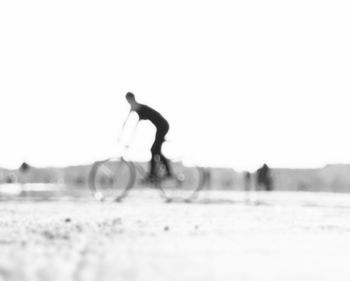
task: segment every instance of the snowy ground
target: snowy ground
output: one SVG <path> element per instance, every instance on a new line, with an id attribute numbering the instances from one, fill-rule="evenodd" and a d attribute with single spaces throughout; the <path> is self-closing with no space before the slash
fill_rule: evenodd
<path id="1" fill-rule="evenodd" d="M 195 203 L 164 203 L 153 190 L 133 192 L 122 204 L 94 202 L 90 197 L 76 198 L 56 198 L 50 201 L 33 200 L 28 198 L 5 200 L 0 201 L 0 280 L 22 281 L 27 280 L 136 280 L 154 281 L 161 280 L 187 281 L 226 280 L 264 280 L 268 281 L 293 280 L 328 280 L 350 280 L 350 196 L 343 194 L 309 193 L 283 193 L 261 194 L 248 198 L 244 194 L 236 192 L 213 192 L 205 194 Z M 253 199 L 250 203 L 246 199 Z"/>

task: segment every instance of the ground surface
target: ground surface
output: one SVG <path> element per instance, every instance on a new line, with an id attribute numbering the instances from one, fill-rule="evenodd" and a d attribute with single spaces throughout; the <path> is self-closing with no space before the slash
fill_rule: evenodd
<path id="1" fill-rule="evenodd" d="M 0 201 L 0 280 L 22 281 L 27 280 L 128 280 L 132 281 L 183 280 L 260 280 L 276 281 L 285 280 L 333 280 L 350 280 L 350 196 L 341 194 L 282 193 L 260 194 L 247 203 L 245 194 L 234 192 L 212 192 L 201 197 L 197 203 L 175 203 L 167 204 L 160 200 L 153 191 L 135 192 L 121 204 L 96 202 L 87 197 L 75 199 L 65 198 L 48 201 L 34 201 L 30 198 Z"/>

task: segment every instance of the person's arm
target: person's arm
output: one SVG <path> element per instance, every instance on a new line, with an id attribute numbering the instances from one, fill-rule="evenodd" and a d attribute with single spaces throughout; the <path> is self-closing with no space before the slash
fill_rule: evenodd
<path id="1" fill-rule="evenodd" d="M 130 143 L 126 146 L 130 146 L 130 145 L 133 140 L 136 133 L 136 130 L 138 125 L 140 121 L 140 119 L 138 118 L 136 123 L 132 129 L 130 130 L 131 132 L 128 143 Z M 121 131 L 118 138 L 118 142 L 120 142 L 122 135 L 127 124 L 130 118 L 131 114 L 134 111 L 131 109 L 126 119 L 123 124 Z"/>
<path id="2" fill-rule="evenodd" d="M 140 120 L 138 119 L 133 129 L 132 129 L 128 143 L 128 146 L 130 146 L 133 141 L 134 137 L 136 133 L 137 127 L 139 123 Z"/>
<path id="3" fill-rule="evenodd" d="M 121 130 L 123 131 L 127 123 L 132 112 L 132 110 L 130 110 L 124 122 L 123 123 L 122 129 Z"/>
<path id="4" fill-rule="evenodd" d="M 126 125 L 130 117 L 132 110 L 130 110 L 125 120 L 124 121 L 122 126 L 118 135 L 118 142 L 120 142 L 122 136 Z"/>

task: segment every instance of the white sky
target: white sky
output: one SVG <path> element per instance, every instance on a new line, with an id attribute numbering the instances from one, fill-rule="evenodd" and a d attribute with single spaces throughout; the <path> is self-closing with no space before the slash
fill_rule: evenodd
<path id="1" fill-rule="evenodd" d="M 166 1 L 86 1 L 67 0 L 53 1 L 11 1 L 0 1 L 0 166 L 17 167 L 24 161 L 40 166 L 88 163 L 106 157 L 118 154 L 117 135 L 129 107 L 123 97 L 128 90 L 134 92 L 138 100 L 157 109 L 169 120 L 171 127 L 169 137 L 171 144 L 202 164 L 228 166 L 238 169 L 255 169 L 265 161 L 273 167 L 315 167 L 330 163 L 350 163 L 349 103 L 350 85 L 350 1 L 294 0 L 194 1 L 188 0 Z M 144 122 L 137 133 L 134 154 L 142 158 L 148 156 L 154 130 Z"/>

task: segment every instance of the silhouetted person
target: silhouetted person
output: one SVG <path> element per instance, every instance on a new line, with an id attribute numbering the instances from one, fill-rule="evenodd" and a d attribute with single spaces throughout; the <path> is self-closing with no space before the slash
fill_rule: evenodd
<path id="1" fill-rule="evenodd" d="M 251 192 L 253 188 L 253 178 L 254 178 L 252 174 L 248 171 L 247 171 L 243 173 L 243 185 L 245 193 L 245 199 L 246 203 L 250 203 L 252 200 L 252 196 Z"/>
<path id="2" fill-rule="evenodd" d="M 23 162 L 19 168 L 20 172 L 24 173 L 26 172 L 31 168 L 29 164 L 25 162 Z"/>
<path id="3" fill-rule="evenodd" d="M 203 171 L 203 178 L 202 180 L 204 184 L 205 185 L 210 188 L 212 185 L 212 174 L 210 168 L 208 168 Z"/>
<path id="4" fill-rule="evenodd" d="M 21 194 L 22 196 L 26 196 L 26 184 L 28 181 L 28 174 L 30 171 L 32 167 L 27 163 L 25 162 L 23 162 L 19 168 L 19 173 L 21 188 Z"/>
<path id="5" fill-rule="evenodd" d="M 156 133 L 154 142 L 151 148 L 151 155 L 150 168 L 147 180 L 154 180 L 157 175 L 156 166 L 157 156 L 166 169 L 166 176 L 171 178 L 172 174 L 168 159 L 163 155 L 161 151 L 163 142 L 165 141 L 165 137 L 169 129 L 169 125 L 166 119 L 158 112 L 152 108 L 146 105 L 137 102 L 134 94 L 129 91 L 126 95 L 126 99 L 130 105 L 130 111 L 128 116 L 124 123 L 123 129 L 129 118 L 131 112 L 136 112 L 140 120 L 147 120 L 151 122 L 156 128 Z"/>
<path id="6" fill-rule="evenodd" d="M 266 165 L 268 164 L 264 164 L 262 167 L 257 170 L 257 181 L 258 189 L 260 189 L 260 187 L 265 187 L 263 188 L 267 191 L 271 191 L 272 189 L 272 180 L 270 168 Z"/>
<path id="7" fill-rule="evenodd" d="M 250 191 L 251 187 L 251 173 L 247 171 L 245 172 L 244 173 L 244 190 L 246 191 Z"/>

